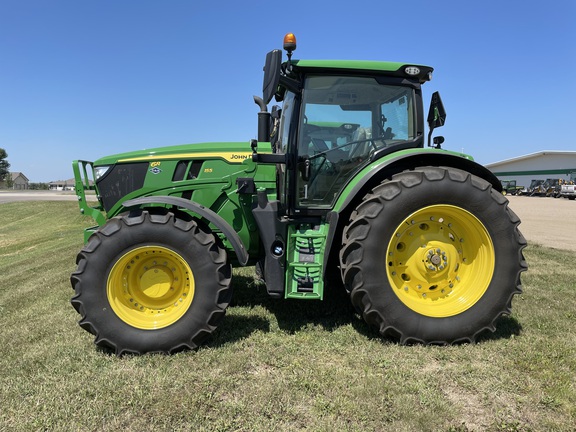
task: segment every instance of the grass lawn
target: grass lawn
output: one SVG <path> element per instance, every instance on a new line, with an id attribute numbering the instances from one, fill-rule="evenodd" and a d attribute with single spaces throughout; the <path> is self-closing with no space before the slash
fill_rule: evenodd
<path id="1" fill-rule="evenodd" d="M 221 326 L 200 350 L 173 355 L 115 356 L 94 347 L 92 336 L 76 325 L 79 317 L 69 302 L 73 293 L 69 281 L 83 237 L 83 228 L 91 223 L 72 202 L 28 202 L 0 204 L 0 430 L 88 430 L 301 431 L 575 431 L 576 427 L 576 272 L 574 253 L 531 245 L 524 251 L 530 267 L 523 275 L 524 294 L 515 297 L 512 316 L 500 318 L 497 333 L 488 335 L 476 344 L 445 347 L 401 346 L 377 336 L 352 311 L 344 296 L 332 296 L 323 302 L 269 300 L 263 287 L 252 279 L 252 268 L 235 270 L 235 297 Z"/>

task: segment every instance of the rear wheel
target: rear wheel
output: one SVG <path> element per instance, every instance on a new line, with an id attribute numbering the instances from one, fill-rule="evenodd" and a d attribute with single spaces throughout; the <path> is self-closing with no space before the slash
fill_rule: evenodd
<path id="1" fill-rule="evenodd" d="M 179 350 L 196 348 L 214 330 L 223 316 L 231 298 L 231 269 L 224 250 L 219 241 L 205 225 L 195 220 L 182 220 L 171 213 L 155 214 L 144 212 L 113 218 L 92 236 L 77 258 L 78 267 L 71 277 L 71 283 L 76 293 L 70 302 L 81 315 L 80 326 L 96 336 L 96 345 L 114 350 L 116 354 L 155 352 L 171 353 Z"/>
<path id="2" fill-rule="evenodd" d="M 398 337 L 402 343 L 416 342 L 446 344 L 464 341 L 472 342 L 484 329 L 495 331 L 494 322 L 500 315 L 510 313 L 512 295 L 521 292 L 520 273 L 527 268 L 521 251 L 527 244 L 517 228 L 520 221 L 507 205 L 508 201 L 485 181 L 466 172 L 449 168 L 426 167 L 401 173 L 376 187 L 357 208 L 344 232 L 343 247 L 340 255 L 344 281 L 353 303 L 367 322 L 383 334 Z"/>

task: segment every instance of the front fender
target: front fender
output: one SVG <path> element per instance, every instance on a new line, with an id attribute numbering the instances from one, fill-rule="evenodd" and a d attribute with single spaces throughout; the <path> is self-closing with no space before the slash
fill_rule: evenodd
<path id="1" fill-rule="evenodd" d="M 225 235 L 232 246 L 237 256 L 239 262 L 243 267 L 248 263 L 249 256 L 242 241 L 234 229 L 219 215 L 210 209 L 192 201 L 177 197 L 163 196 L 151 196 L 132 199 L 123 202 L 123 206 L 127 208 L 151 204 L 166 204 L 171 205 L 189 210 L 208 220 L 221 231 Z"/>

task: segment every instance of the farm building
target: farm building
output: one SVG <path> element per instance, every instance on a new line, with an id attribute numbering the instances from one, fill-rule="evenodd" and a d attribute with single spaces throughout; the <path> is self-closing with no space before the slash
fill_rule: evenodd
<path id="1" fill-rule="evenodd" d="M 74 187 L 75 181 L 72 177 L 72 179 L 64 180 L 53 181 L 49 183 L 49 189 L 52 190 L 57 190 L 61 191 L 74 190 Z"/>
<path id="2" fill-rule="evenodd" d="M 0 181 L 0 188 L 8 188 L 16 190 L 24 190 L 29 188 L 29 180 L 23 173 L 19 172 L 11 172 L 8 174 L 10 177 L 8 181 Z"/>
<path id="3" fill-rule="evenodd" d="M 518 186 L 528 187 L 533 180 L 560 179 L 566 181 L 576 180 L 576 151 L 543 151 L 485 165 L 501 180 L 516 180 Z"/>

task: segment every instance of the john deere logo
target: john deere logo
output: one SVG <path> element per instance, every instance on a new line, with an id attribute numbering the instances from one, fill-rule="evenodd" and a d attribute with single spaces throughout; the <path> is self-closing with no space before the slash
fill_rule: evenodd
<path id="1" fill-rule="evenodd" d="M 232 153 L 230 159 L 235 160 L 243 160 L 248 158 L 252 155 L 250 154 L 236 154 Z"/>

